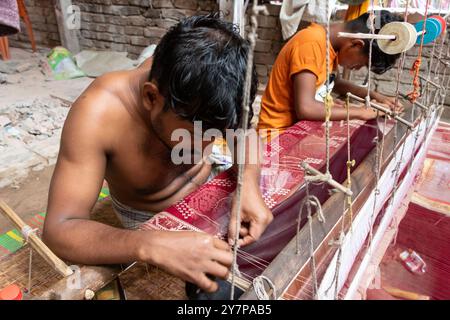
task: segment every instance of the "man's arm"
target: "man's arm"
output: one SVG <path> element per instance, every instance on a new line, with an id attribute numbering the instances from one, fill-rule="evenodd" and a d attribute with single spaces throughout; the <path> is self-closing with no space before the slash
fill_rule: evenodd
<path id="1" fill-rule="evenodd" d="M 244 246 L 248 245 L 258 240 L 273 219 L 272 213 L 265 203 L 261 193 L 259 184 L 260 180 L 261 147 L 262 145 L 261 141 L 255 130 L 249 130 L 246 139 L 245 166 L 243 176 L 243 188 L 241 192 L 241 227 L 239 234 L 242 239 L 239 240 L 239 245 Z M 228 236 L 229 244 L 233 244 L 236 232 L 236 218 L 233 214 L 230 219 Z M 232 151 L 234 158 L 234 164 L 233 168 L 236 173 L 238 172 L 237 159 L 237 152 Z M 232 212 L 234 212 L 234 208 L 236 204 L 236 197 L 233 197 Z"/>
<path id="2" fill-rule="evenodd" d="M 96 201 L 103 181 L 108 151 L 111 147 L 106 140 L 99 137 L 108 137 L 108 128 L 114 130 L 114 123 L 107 116 L 115 98 L 105 91 L 90 88 L 88 93 L 83 95 L 73 106 L 66 121 L 63 132 L 60 152 L 50 188 L 48 210 L 43 233 L 43 239 L 56 254 L 75 263 L 96 264 L 129 263 L 135 261 L 143 261 L 158 266 L 183 279 L 194 283 L 204 290 L 211 292 L 217 290 L 218 285 L 207 276 L 207 274 L 226 279 L 232 260 L 232 255 L 228 244 L 205 233 L 192 232 L 134 231 L 115 228 L 89 219 L 90 212 Z M 102 113 L 102 104 L 109 109 Z M 99 110 L 93 113 L 92 108 Z"/>
<path id="3" fill-rule="evenodd" d="M 303 71 L 293 76 L 294 90 L 294 102 L 296 114 L 299 120 L 303 120 L 324 121 L 325 117 L 325 107 L 324 103 L 320 102 L 315 99 L 316 87 L 316 75 L 309 71 Z M 376 117 L 376 111 L 370 108 L 350 107 L 349 112 L 350 119 L 370 120 Z M 334 106 L 331 110 L 331 116 L 330 120 L 345 120 L 347 117 L 347 111 L 344 107 Z"/>
<path id="4" fill-rule="evenodd" d="M 349 81 L 339 78 L 337 78 L 335 82 L 334 91 L 341 95 L 345 95 L 349 92 L 364 99 L 367 95 L 367 88 L 357 85 Z M 381 104 L 383 104 L 392 109 L 396 106 L 394 97 L 389 97 L 382 94 L 378 92 L 372 90 L 370 93 L 370 98 L 376 101 Z M 399 102 L 397 100 L 397 107 L 395 108 L 397 112 L 402 112 L 404 106 Z"/>

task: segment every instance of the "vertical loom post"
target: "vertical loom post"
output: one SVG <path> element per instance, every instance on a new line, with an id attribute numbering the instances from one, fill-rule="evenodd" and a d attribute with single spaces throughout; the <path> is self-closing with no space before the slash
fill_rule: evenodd
<path id="1" fill-rule="evenodd" d="M 28 232 L 28 240 L 33 248 L 37 251 L 39 255 L 45 259 L 55 270 L 63 276 L 68 276 L 73 273 L 72 269 L 68 266 L 50 250 L 34 232 Z M 19 230 L 23 230 L 29 227 L 4 201 L 0 200 L 0 209 L 12 222 Z"/>

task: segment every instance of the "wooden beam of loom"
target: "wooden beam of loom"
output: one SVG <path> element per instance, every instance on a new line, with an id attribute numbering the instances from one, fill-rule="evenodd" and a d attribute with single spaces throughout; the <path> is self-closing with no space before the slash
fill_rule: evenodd
<path id="1" fill-rule="evenodd" d="M 277 290 L 279 299 L 287 289 L 299 275 L 304 276 L 310 274 L 309 265 L 310 257 L 309 250 L 302 250 L 297 254 L 297 244 L 302 248 L 308 248 L 310 244 L 310 239 L 309 228 L 302 228 L 299 232 L 278 255 L 266 269 L 262 274 L 272 280 Z M 314 254 L 317 262 L 326 256 L 330 248 L 328 241 L 338 239 L 340 231 L 340 223 L 343 215 L 343 211 L 335 208 L 343 208 L 343 204 L 345 200 L 345 195 L 341 193 L 334 193 L 322 206 L 323 213 L 326 218 L 324 223 L 320 222 L 317 215 L 314 215 L 312 225 L 314 235 L 313 240 Z M 375 147 L 355 170 L 352 174 L 353 210 L 356 215 L 370 193 L 374 191 L 376 182 L 375 175 L 373 171 L 376 161 L 376 155 L 377 151 Z M 388 163 L 393 157 L 393 150 L 399 148 L 404 140 L 408 130 L 405 126 L 399 125 L 397 131 L 398 138 L 397 144 L 394 149 L 395 136 L 394 128 L 385 136 L 384 149 L 383 148 L 381 173 L 383 173 Z M 249 300 L 258 299 L 252 287 L 240 298 Z M 405 118 L 410 119 L 412 114 L 411 104 L 405 101 L 407 105 L 405 112 Z M 350 223 L 349 218 L 346 214 L 346 227 L 348 230 Z M 342 185 L 346 185 L 345 181 Z"/>
<path id="2" fill-rule="evenodd" d="M 84 299 L 85 291 L 89 289 L 95 292 L 112 281 L 121 273 L 122 269 L 118 266 L 82 266 L 79 273 L 82 280 L 82 286 L 76 289 L 68 289 L 67 286 L 68 281 L 75 281 L 71 276 L 70 279 L 62 279 L 41 295 L 40 299 Z M 371 164 L 366 164 L 366 168 L 372 169 Z M 290 269 L 294 271 L 294 275 L 298 272 L 298 268 L 296 269 Z M 403 130 L 404 126 L 399 126 L 399 130 Z M 330 220 L 330 214 L 327 214 L 327 219 Z M 365 159 L 362 163 L 366 163 Z M 334 204 L 330 204 L 331 208 Z M 326 211 L 330 211 L 329 207 Z M 336 201 L 334 205 L 339 202 Z M 341 213 L 337 215 L 340 217 Z M 279 272 L 279 269 L 275 272 Z M 369 155 L 366 159 L 370 157 Z"/>
<path id="3" fill-rule="evenodd" d="M 86 299 L 86 293 L 91 291 L 96 292 L 104 287 L 119 276 L 122 270 L 121 266 L 117 265 L 112 265 L 108 266 L 82 266 L 70 276 L 60 280 L 54 284 L 40 296 L 35 298 L 35 300 L 82 300 Z"/>
<path id="4" fill-rule="evenodd" d="M 26 233 L 26 238 L 28 238 L 23 241 L 29 241 L 30 245 L 37 251 L 39 255 L 43 257 L 49 265 L 50 265 L 60 274 L 65 277 L 70 275 L 73 273 L 72 269 L 68 266 L 49 249 L 35 233 L 5 202 L 0 199 L 0 211 L 4 211 L 3 212 L 7 218 L 8 217 L 15 226 L 17 228 L 24 234 Z"/>

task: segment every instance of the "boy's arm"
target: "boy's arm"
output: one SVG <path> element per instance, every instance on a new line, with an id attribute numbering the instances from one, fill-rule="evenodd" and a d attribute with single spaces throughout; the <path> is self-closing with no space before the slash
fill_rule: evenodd
<path id="1" fill-rule="evenodd" d="M 228 244 L 205 233 L 190 232 L 138 231 L 119 229 L 89 219 L 91 210 L 97 199 L 104 177 L 107 150 L 111 150 L 106 139 L 100 138 L 110 136 L 107 130 L 114 127 L 114 123 L 107 119 L 108 112 L 91 111 L 95 105 L 96 110 L 101 110 L 102 100 L 108 110 L 114 102 L 114 97 L 94 89 L 87 89 L 91 92 L 82 96 L 72 107 L 63 130 L 60 152 L 50 188 L 47 215 L 44 226 L 43 240 L 60 257 L 75 263 L 96 264 L 129 263 L 135 261 L 143 261 L 160 267 L 171 273 L 195 284 L 207 291 L 215 291 L 218 287 L 216 282 L 209 279 L 206 274 L 226 278 L 232 261 L 232 255 Z"/>
<path id="2" fill-rule="evenodd" d="M 362 98 L 367 97 L 367 88 L 353 84 L 352 82 L 339 78 L 337 78 L 335 82 L 334 91 L 339 94 L 345 95 L 349 92 Z M 395 101 L 395 97 L 389 97 L 382 94 L 378 92 L 372 90 L 370 93 L 370 98 L 381 104 L 383 104 L 392 109 L 396 106 Z M 403 105 L 397 100 L 397 107 L 395 108 L 397 112 L 401 112 L 403 109 Z"/>
<path id="3" fill-rule="evenodd" d="M 325 117 L 325 106 L 323 102 L 320 102 L 315 99 L 316 87 L 316 75 L 309 71 L 303 71 L 293 76 L 294 94 L 294 102 L 296 114 L 299 120 L 303 120 L 324 121 Z M 368 120 L 376 118 L 377 113 L 371 108 L 349 107 L 349 113 L 350 119 L 355 119 Z M 345 120 L 347 117 L 347 111 L 344 107 L 334 106 L 331 110 L 331 116 L 330 120 Z"/>

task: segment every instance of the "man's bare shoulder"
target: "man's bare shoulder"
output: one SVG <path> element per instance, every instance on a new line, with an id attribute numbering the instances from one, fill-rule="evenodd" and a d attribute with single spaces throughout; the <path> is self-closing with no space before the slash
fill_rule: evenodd
<path id="1" fill-rule="evenodd" d="M 103 136 L 104 148 L 109 146 L 108 140 L 113 140 L 115 135 L 120 133 L 120 127 L 126 124 L 126 119 L 130 119 L 126 104 L 127 104 L 123 97 L 125 95 L 124 90 L 130 90 L 129 83 L 127 86 L 127 75 L 122 72 L 113 72 L 104 75 L 94 80 L 91 84 L 80 96 L 73 104 L 64 125 L 63 136 L 69 137 L 71 141 L 76 137 L 80 139 L 91 136 Z"/>

